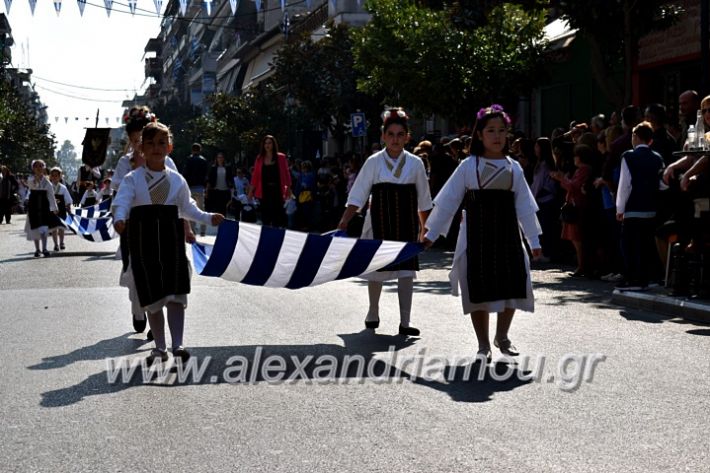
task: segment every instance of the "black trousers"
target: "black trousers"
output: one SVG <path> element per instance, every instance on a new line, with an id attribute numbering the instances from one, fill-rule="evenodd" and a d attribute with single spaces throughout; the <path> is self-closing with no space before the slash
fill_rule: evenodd
<path id="1" fill-rule="evenodd" d="M 6 223 L 10 223 L 13 204 L 13 200 L 9 199 L 0 198 L 0 222 L 3 218 Z"/>
<path id="2" fill-rule="evenodd" d="M 660 262 L 655 245 L 655 218 L 638 218 L 630 217 L 623 220 L 621 235 L 624 266 L 624 278 L 630 283 L 644 286 L 648 284 L 649 278 L 657 275 L 660 266 Z"/>

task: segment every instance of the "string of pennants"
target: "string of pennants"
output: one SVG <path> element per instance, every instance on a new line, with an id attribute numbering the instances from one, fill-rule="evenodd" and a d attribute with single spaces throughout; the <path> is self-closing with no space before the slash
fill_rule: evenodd
<path id="1" fill-rule="evenodd" d="M 64 117 L 63 118 L 66 125 L 70 119 L 74 118 L 72 119 L 75 121 L 79 121 L 82 119 L 79 117 L 70 117 L 66 116 Z M 104 117 L 105 121 L 107 125 L 111 123 L 111 118 L 109 117 Z M 84 121 L 94 120 L 97 118 L 86 117 L 85 116 Z M 59 122 L 59 121 L 61 117 L 55 115 L 54 120 L 55 118 L 55 123 Z M 119 123 L 121 122 L 121 118 L 119 117 L 115 117 L 115 121 Z"/>
<path id="2" fill-rule="evenodd" d="M 199 0 L 204 6 L 208 17 L 212 15 L 212 5 L 216 0 Z M 185 16 L 190 0 L 179 0 L 179 11 L 181 16 Z M 130 11 L 133 15 L 136 13 L 138 0 L 126 0 Z M 114 1 L 112 0 L 104 0 L 104 4 L 107 15 L 110 17 Z M 158 15 L 159 16 L 162 8 L 163 0 L 151 0 Z M 58 16 L 60 14 L 63 2 L 62 0 L 53 0 L 54 8 Z M 239 4 L 239 0 L 229 0 L 232 13 L 235 16 Z M 82 17 L 87 1 L 85 0 L 76 0 Z M 28 0 L 32 15 L 34 15 L 37 0 Z M 9 15 L 11 6 L 13 0 L 4 0 L 6 11 Z M 262 0 L 253 0 L 257 11 L 261 11 L 262 7 Z M 306 7 L 310 10 L 314 0 L 304 0 Z M 280 0 L 281 11 L 285 11 L 287 0 Z M 336 0 L 329 0 L 334 9 Z M 194 4 L 198 0 L 192 0 Z"/>

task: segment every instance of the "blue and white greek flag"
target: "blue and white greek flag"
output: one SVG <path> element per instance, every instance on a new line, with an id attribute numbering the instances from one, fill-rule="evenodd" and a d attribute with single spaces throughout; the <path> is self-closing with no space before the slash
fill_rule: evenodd
<path id="1" fill-rule="evenodd" d="M 119 237 L 113 226 L 113 216 L 109 214 L 105 216 L 94 218 L 89 218 L 81 217 L 75 214 L 67 213 L 64 223 L 68 228 L 79 236 L 89 241 L 100 242 L 106 241 Z"/>
<path id="2" fill-rule="evenodd" d="M 118 235 L 113 227 L 113 217 L 110 211 L 111 200 L 107 199 L 93 206 L 87 207 L 78 207 L 74 208 L 74 212 L 67 212 L 67 215 L 63 222 L 70 230 L 79 236 L 89 241 L 100 242 L 107 241 L 118 237 Z"/>
<path id="3" fill-rule="evenodd" d="M 420 243 L 414 243 L 380 240 L 368 240 L 326 235 L 311 234 L 226 220 L 219 227 L 215 245 L 193 244 L 193 263 L 199 275 L 215 277 L 250 285 L 295 289 L 322 284 L 331 281 L 363 275 L 412 258 L 424 249 Z"/>
<path id="4" fill-rule="evenodd" d="M 110 215 L 111 199 L 107 199 L 95 205 L 86 207 L 75 207 L 73 212 L 75 216 L 86 218 L 94 218 L 105 217 Z"/>

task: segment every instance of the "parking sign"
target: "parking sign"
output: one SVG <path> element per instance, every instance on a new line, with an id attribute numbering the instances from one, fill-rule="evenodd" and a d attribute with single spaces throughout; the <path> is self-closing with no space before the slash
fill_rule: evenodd
<path id="1" fill-rule="evenodd" d="M 366 136 L 366 121 L 364 113 L 359 112 L 357 113 L 351 113 L 351 119 L 352 137 L 362 137 Z"/>

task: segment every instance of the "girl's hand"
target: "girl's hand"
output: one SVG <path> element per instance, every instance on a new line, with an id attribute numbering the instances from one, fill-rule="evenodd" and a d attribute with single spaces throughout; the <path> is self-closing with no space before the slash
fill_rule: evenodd
<path id="1" fill-rule="evenodd" d="M 125 228 L 125 222 L 123 221 L 118 221 L 114 222 L 114 227 L 117 233 L 122 234 Z"/>
<path id="2" fill-rule="evenodd" d="M 216 226 L 221 224 L 224 220 L 225 219 L 224 215 L 217 213 L 211 215 L 211 221 L 212 225 Z"/>
<path id="3" fill-rule="evenodd" d="M 196 236 L 194 232 L 190 229 L 185 231 L 185 242 L 188 243 L 194 243 L 196 240 Z"/>

